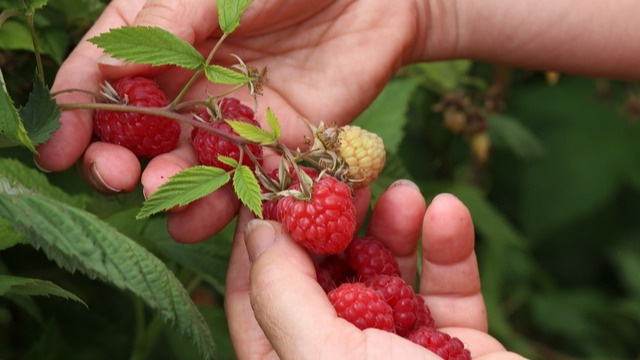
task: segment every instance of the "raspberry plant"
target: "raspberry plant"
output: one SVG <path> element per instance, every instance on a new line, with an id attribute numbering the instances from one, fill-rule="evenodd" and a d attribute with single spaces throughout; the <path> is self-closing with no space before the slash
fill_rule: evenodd
<path id="1" fill-rule="evenodd" d="M 596 358 L 632 358 L 637 356 L 636 334 L 640 329 L 638 311 L 638 183 L 638 87 L 624 82 L 553 75 L 552 87 L 543 74 L 464 60 L 417 64 L 403 68 L 374 102 L 353 123 L 385 138 L 386 167 L 371 185 L 374 200 L 395 178 L 408 178 L 417 183 L 427 199 L 442 191 L 454 193 L 467 205 L 473 215 L 491 333 L 512 349 L 533 359 Z M 223 335 L 224 319 L 220 304 L 230 237 L 229 228 L 205 243 L 183 246 L 172 242 L 165 230 L 166 215 L 134 220 L 143 199 L 139 191 L 105 198 L 79 180 L 75 170 L 46 174 L 35 169 L 30 156 L 57 129 L 61 108 L 53 99 L 45 81 L 104 8 L 105 0 L 62 1 L 58 0 L 0 1 L 0 243 L 0 358 L 64 358 L 100 353 L 105 358 L 154 358 L 159 352 L 173 358 L 198 358 L 174 329 L 220 359 L 233 358 L 231 347 Z M 220 82 L 231 82 L 229 89 L 191 107 L 180 107 L 184 96 L 174 97 L 166 110 L 111 103 L 94 89 L 95 103 L 63 105 L 157 115 L 188 124 L 205 118 L 198 109 L 216 118 L 216 102 L 243 86 L 259 94 L 262 71 L 248 66 L 220 67 L 212 62 L 202 71 L 206 59 L 161 30 L 116 28 L 112 36 L 122 36 L 122 51 L 142 62 L 179 62 L 181 66 Z M 327 291 L 346 281 L 355 281 L 354 270 L 346 267 L 345 254 L 333 254 L 318 268 L 318 277 Z M 296 182 L 295 168 L 269 173 L 270 182 L 258 177 L 262 195 L 272 196 Z M 217 1 L 223 7 L 221 22 L 229 32 L 244 1 Z M 262 215 L 273 219 L 280 194 L 272 198 Z M 425 310 L 416 315 L 420 324 L 433 328 L 433 320 Z M 335 173 L 342 181 L 347 168 L 336 161 Z M 190 175 L 213 176 L 203 166 Z M 44 298 L 38 294 L 75 300 L 69 303 Z M 315 158 L 329 166 L 331 158 Z M 236 133 L 234 140 L 251 142 Z M 137 43 L 134 37 L 151 35 Z M 107 308 L 94 299 L 107 300 Z"/>
<path id="2" fill-rule="evenodd" d="M 352 186 L 367 186 L 379 174 L 385 159 L 384 149 L 380 138 L 357 127 L 340 128 L 322 125 L 318 129 L 309 124 L 314 136 L 307 150 L 290 149 L 280 142 L 281 128 L 274 112 L 268 109 L 266 115 L 268 131 L 261 129 L 254 116 L 254 111 L 230 95 L 246 85 L 257 102 L 266 72 L 248 66 L 236 55 L 237 64 L 230 68 L 213 64 L 212 59 L 224 41 L 237 27 L 243 12 L 250 2 L 218 1 L 219 23 L 223 34 L 206 58 L 191 45 L 160 28 L 126 26 L 110 30 L 88 40 L 112 56 L 130 62 L 159 66 L 170 65 L 192 71 L 192 77 L 174 99 L 169 99 L 152 79 L 137 76 L 104 83 L 100 93 L 87 89 L 65 89 L 51 95 L 46 87 L 36 36 L 33 43 L 38 61 L 38 79 L 28 103 L 20 111 L 14 107 L 6 89 L 0 93 L 4 111 L 0 123 L 7 144 L 19 143 L 36 154 L 35 146 L 45 142 L 57 127 L 61 111 L 80 109 L 95 110 L 94 133 L 102 141 L 124 146 L 140 158 L 152 158 L 173 149 L 178 141 L 182 123 L 193 127 L 190 141 L 202 164 L 176 174 L 144 203 L 136 218 L 141 219 L 176 206 L 185 205 L 231 183 L 239 200 L 261 218 L 264 202 L 277 205 L 278 218 L 289 220 L 284 225 L 301 244 L 318 253 L 338 253 L 346 248 L 355 233 L 355 206 L 353 202 Z M 34 230 L 36 235 L 28 238 L 32 245 L 41 249 L 61 267 L 79 271 L 133 292 L 151 307 L 159 310 L 160 317 L 191 338 L 205 358 L 211 357 L 214 346 L 211 334 L 180 281 L 160 260 L 140 246 L 98 219 L 66 205 L 50 204 L 33 191 L 34 187 L 24 186 L 18 175 L 14 182 L 2 177 L 3 190 L 0 194 L 0 215 L 14 226 Z M 46 285 L 39 279 L 1 278 L 6 283 L 35 288 L 34 293 L 57 295 L 83 303 L 76 295 L 53 285 Z M 210 94 L 202 99 L 183 101 L 184 95 L 199 76 L 205 76 L 210 82 L 229 87 L 220 94 Z M 283 159 L 276 176 L 270 178 L 262 167 L 262 147 L 268 147 L 281 154 Z M 87 103 L 57 103 L 53 100 L 59 93 L 80 92 L 92 94 L 95 101 Z M 33 2 L 4 13 L 5 17 L 22 14 L 31 21 L 35 11 L 47 2 Z M 81 234 L 87 233 L 83 251 L 67 243 Z M 86 255 L 87 249 L 107 260 L 107 266 L 103 266 Z M 144 357 L 144 346 L 134 348 L 137 357 Z M 300 213 L 298 204 L 307 204 L 307 214 Z M 128 275 L 120 279 L 110 267 Z M 310 227 L 299 227 L 309 220 L 316 222 Z M 364 134 L 366 139 L 362 144 L 354 139 Z M 54 223 L 64 231 L 51 231 Z M 147 331 L 153 333 L 153 321 Z"/>
<path id="3" fill-rule="evenodd" d="M 149 347 L 158 336 L 159 320 L 172 324 L 175 329 L 189 337 L 199 350 L 202 358 L 213 358 L 215 346 L 210 329 L 182 282 L 164 262 L 145 248 L 91 213 L 78 208 L 89 200 L 69 196 L 50 184 L 42 174 L 26 168 L 16 161 L 0 159 L 3 170 L 0 180 L 0 231 L 3 249 L 23 242 L 41 250 L 60 267 L 72 272 L 76 271 L 131 292 L 158 313 L 148 324 L 139 321 L 132 356 L 142 358 L 148 355 Z M 37 62 L 36 80 L 26 105 L 16 109 L 0 72 L 0 146 L 22 145 L 36 155 L 36 146 L 46 141 L 59 125 L 58 119 L 62 111 L 73 109 L 97 109 L 97 129 L 109 129 L 114 124 L 100 124 L 121 116 L 134 117 L 143 124 L 151 117 L 169 122 L 165 127 L 176 129 L 176 120 L 203 126 L 189 116 L 179 114 L 174 110 L 183 105 L 181 98 L 194 80 L 202 74 L 213 82 L 239 87 L 255 80 L 248 67 L 234 70 L 211 64 L 211 58 L 223 40 L 237 28 L 240 18 L 250 1 L 218 1 L 220 27 L 224 34 L 207 60 L 189 44 L 160 28 L 123 27 L 94 38 L 93 42 L 109 50 L 112 55 L 132 62 L 177 66 L 195 71 L 192 79 L 183 90 L 170 104 L 159 98 L 154 89 L 143 91 L 143 101 L 139 99 L 140 79 L 131 92 L 106 84 L 104 94 L 94 93 L 95 102 L 83 104 L 56 104 L 45 83 L 44 68 L 34 23 L 34 15 L 46 5 L 48 1 L 23 1 L 3 11 L 0 15 L 0 24 L 13 17 L 24 18 L 33 35 L 33 47 Z M 0 275 L 0 295 L 22 294 L 29 295 L 53 295 L 84 303 L 80 297 L 52 283 L 37 279 Z M 154 156 L 175 146 L 174 138 L 167 147 L 148 153 L 146 147 L 134 152 L 140 156 Z M 104 140 L 119 143 L 120 129 L 115 140 L 105 133 L 99 133 Z M 62 92 L 82 91 L 87 92 L 93 89 L 66 89 Z M 122 144 L 134 148 L 138 145 L 135 141 Z M 130 125 L 132 119 L 128 119 L 119 126 Z M 205 99 L 202 103 L 213 102 L 213 99 Z M 237 173 L 246 174 L 244 167 Z M 143 309 L 137 315 L 144 316 Z"/>

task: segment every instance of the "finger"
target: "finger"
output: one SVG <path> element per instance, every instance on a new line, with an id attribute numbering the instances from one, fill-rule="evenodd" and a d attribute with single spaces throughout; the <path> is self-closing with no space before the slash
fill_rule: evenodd
<path id="1" fill-rule="evenodd" d="M 250 265 L 245 243 L 245 231 L 247 223 L 254 218 L 248 209 L 242 208 L 239 214 L 226 277 L 225 298 L 225 310 L 228 321 L 230 336 L 238 359 L 266 358 L 266 354 L 274 350 L 265 336 L 254 316 L 249 297 L 250 285 Z"/>
<path id="2" fill-rule="evenodd" d="M 190 142 L 190 128 L 187 126 L 181 126 L 181 139 L 178 146 L 174 150 L 158 155 L 150 160 L 142 174 L 141 181 L 145 198 L 148 198 L 151 194 L 155 193 L 160 186 L 167 182 L 170 177 L 181 171 L 199 164 Z"/>
<path id="3" fill-rule="evenodd" d="M 126 25 L 137 26 L 159 27 L 170 32 L 189 43 L 195 44 L 201 41 L 211 34 L 217 27 L 217 6 L 215 1 L 207 0 L 193 0 L 188 2 L 175 0 L 147 0 L 134 17 L 127 18 Z M 166 67 L 152 67 L 148 65 L 134 64 L 129 64 L 106 55 L 98 59 L 103 76 L 109 79 L 114 79 L 128 76 L 144 74 L 149 75 L 156 74 L 166 69 Z M 115 5 L 124 13 L 130 13 L 128 0 L 117 0 Z"/>
<path id="4" fill-rule="evenodd" d="M 370 187 L 366 186 L 368 187 L 357 189 L 355 192 L 355 199 L 354 197 L 356 212 L 356 229 L 360 229 L 365 221 L 368 209 L 371 199 L 371 192 Z"/>
<path id="5" fill-rule="evenodd" d="M 505 347 L 497 340 L 486 333 L 486 332 L 475 329 L 465 328 L 459 328 L 449 327 L 447 328 L 440 328 L 438 329 L 450 335 L 450 336 L 459 338 L 470 351 L 473 359 L 475 359 L 486 354 L 499 353 L 506 353 Z"/>
<path id="6" fill-rule="evenodd" d="M 434 354 L 406 340 L 391 333 L 374 329 L 360 330 L 352 324 L 337 316 L 325 293 L 316 281 L 315 268 L 307 252 L 287 236 L 278 223 L 254 220 L 248 225 L 245 241 L 250 261 L 254 261 L 251 267 L 250 301 L 256 319 L 267 337 L 281 359 L 380 359 L 384 358 L 411 359 L 438 359 Z M 309 330 L 312 323 L 313 332 Z"/>
<path id="7" fill-rule="evenodd" d="M 321 334 L 332 333 L 349 333 L 354 331 L 344 322 L 339 322 L 332 305 L 328 301 L 326 295 L 317 282 L 313 263 L 307 252 L 293 242 L 279 224 L 261 221 L 252 221 L 247 229 L 245 241 L 249 255 L 249 259 L 253 261 L 251 268 L 250 300 L 256 319 L 281 358 L 288 359 L 302 359 L 309 358 L 309 354 L 322 354 L 326 339 L 323 339 Z M 309 324 L 313 324 L 314 332 L 309 331 Z"/>
<path id="8" fill-rule="evenodd" d="M 239 209 L 240 204 L 231 185 L 228 184 L 208 195 L 191 203 L 187 207 L 177 212 L 173 212 L 169 214 L 167 222 L 167 230 L 171 237 L 176 241 L 182 243 L 195 243 L 204 241 L 224 228 L 236 215 Z"/>
<path id="9" fill-rule="evenodd" d="M 108 30 L 109 28 L 121 26 L 124 22 L 117 8 L 110 3 L 101 16 L 78 44 L 59 69 L 51 89 L 52 93 L 69 89 L 82 89 L 94 92 L 99 91 L 99 85 L 103 78 L 96 64 L 96 59 L 100 56 L 101 50 L 85 40 Z M 85 110 L 63 111 L 59 120 L 61 125 L 48 141 L 38 147 L 39 155 L 34 159 L 41 169 L 51 171 L 60 171 L 69 168 L 80 158 L 90 141 L 93 129 L 93 112 Z M 59 104 L 70 103 L 88 103 L 93 102 L 93 97 L 85 93 L 74 92 L 56 95 L 56 100 Z M 130 12 L 136 12 L 142 1 L 132 1 L 128 6 Z"/>
<path id="10" fill-rule="evenodd" d="M 84 155 L 82 165 L 82 172 L 87 182 L 100 191 L 107 194 L 111 193 L 130 192 L 137 186 L 140 176 L 141 169 L 140 164 L 136 156 L 130 151 L 120 146 L 108 143 L 100 142 L 93 142 L 87 149 Z"/>
<path id="11" fill-rule="evenodd" d="M 238 212 L 239 202 L 231 186 L 227 185 L 220 189 L 183 207 L 172 209 L 168 217 L 167 228 L 170 235 L 174 240 L 183 243 L 194 243 L 204 241 L 218 232 L 228 224 Z M 173 150 L 155 157 L 149 162 L 142 175 L 141 180 L 144 195 L 147 198 L 157 191 L 159 187 L 168 181 L 170 177 L 185 169 L 199 164 L 189 141 L 187 127 L 182 127 L 183 135 L 179 146 Z"/>
<path id="12" fill-rule="evenodd" d="M 424 295 L 438 327 L 449 326 L 472 328 L 487 332 L 487 320 L 484 302 L 480 289 L 480 278 L 474 248 L 474 230 L 472 221 L 469 211 L 455 196 L 448 194 L 443 194 L 434 198 L 426 212 L 423 224 L 423 248 L 422 271 L 420 286 L 420 293 Z"/>
<path id="13" fill-rule="evenodd" d="M 422 222 L 426 208 L 425 201 L 418 187 L 413 183 L 407 180 L 398 180 L 389 187 L 379 198 L 374 208 L 369 225 L 368 233 L 383 242 L 392 252 L 396 256 L 403 278 L 412 285 L 415 281 L 417 249 L 418 240 L 421 234 Z"/>

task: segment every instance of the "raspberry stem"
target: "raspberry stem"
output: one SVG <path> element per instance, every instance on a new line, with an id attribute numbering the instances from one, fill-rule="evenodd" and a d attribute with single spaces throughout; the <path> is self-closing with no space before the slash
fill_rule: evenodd
<path id="1" fill-rule="evenodd" d="M 35 27 L 34 20 L 34 12 L 32 11 L 26 14 L 27 25 L 30 31 L 34 50 L 35 58 L 36 56 L 37 71 L 39 78 L 43 85 L 46 84 L 44 70 L 41 53 L 39 42 Z"/>
<path id="2" fill-rule="evenodd" d="M 238 90 L 244 86 L 246 84 L 239 84 L 228 90 L 222 93 L 215 96 L 213 97 L 216 98 L 222 98 Z"/>
<path id="3" fill-rule="evenodd" d="M 283 144 L 279 143 L 276 146 L 277 148 L 292 165 L 297 175 L 300 180 L 300 185 L 302 192 L 302 196 L 301 200 L 310 200 L 312 193 L 312 188 L 313 182 L 307 174 L 299 168 L 298 163 L 297 157 L 293 155 L 290 149 Z"/>
<path id="4" fill-rule="evenodd" d="M 240 145 L 257 144 L 239 136 L 233 135 L 227 133 L 211 127 L 206 123 L 192 119 L 191 117 L 174 112 L 169 110 L 169 107 L 161 108 L 155 108 L 138 106 L 102 103 L 68 103 L 66 104 L 59 104 L 60 110 L 78 110 L 82 109 L 87 110 L 101 110 L 127 112 L 131 112 L 158 116 L 167 118 L 197 127 L 205 131 L 213 133 L 226 138 Z"/>
<path id="5" fill-rule="evenodd" d="M 69 89 L 65 89 L 50 93 L 52 94 L 50 95 L 54 98 L 58 96 L 59 95 L 66 93 L 78 92 L 87 94 L 92 96 L 95 98 L 100 98 L 101 94 L 91 91 L 83 89 L 75 88 L 67 88 Z"/>
<path id="6" fill-rule="evenodd" d="M 207 58 L 204 63 L 203 67 L 194 72 L 192 76 L 179 93 L 169 105 L 170 108 L 174 108 L 186 94 L 191 87 L 202 73 L 203 73 L 205 68 L 209 65 L 212 60 L 214 55 L 217 51 L 228 35 L 228 33 L 224 33 L 218 40 L 210 52 Z"/>

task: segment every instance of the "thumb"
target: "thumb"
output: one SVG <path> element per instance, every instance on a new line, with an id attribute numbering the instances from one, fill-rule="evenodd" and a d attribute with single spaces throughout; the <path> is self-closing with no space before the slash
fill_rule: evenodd
<path id="1" fill-rule="evenodd" d="M 128 24 L 132 26 L 141 26 L 158 27 L 168 31 L 191 44 L 196 44 L 208 37 L 218 26 L 216 0 L 193 0 L 189 1 L 171 0 L 149 0 L 144 3 L 135 17 Z M 119 59 L 115 59 L 106 54 L 97 59 L 101 72 L 107 78 L 118 78 L 140 74 L 146 74 L 150 75 L 162 71 L 163 67 L 153 67 L 149 65 L 133 64 L 127 64 Z M 119 9 L 123 14 L 129 12 L 131 7 L 130 0 L 114 0 L 112 5 Z"/>
<path id="2" fill-rule="evenodd" d="M 250 298 L 255 317 L 268 339 L 282 359 L 306 359 L 311 354 L 319 354 L 324 346 L 323 337 L 318 335 L 334 331 L 340 322 L 336 323 L 337 318 L 334 310 L 316 279 L 314 266 L 307 252 L 292 240 L 277 223 L 258 220 L 252 220 L 247 227 L 245 242 L 251 263 L 251 275 Z M 309 324 L 313 324 L 314 332 L 309 331 Z"/>
<path id="3" fill-rule="evenodd" d="M 314 265 L 308 253 L 288 236 L 278 223 L 258 220 L 253 220 L 246 226 L 245 243 L 252 264 L 251 269 L 250 301 L 255 317 L 264 333 L 280 358 L 301 360 L 306 359 L 427 359 L 431 360 L 437 358 L 434 354 L 415 344 L 392 333 L 371 329 L 362 331 L 352 324 L 337 317 L 336 312 L 316 279 Z"/>

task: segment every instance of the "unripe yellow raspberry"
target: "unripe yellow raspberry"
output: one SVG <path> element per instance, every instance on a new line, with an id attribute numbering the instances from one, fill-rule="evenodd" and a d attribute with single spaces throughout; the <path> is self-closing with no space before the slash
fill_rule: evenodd
<path id="1" fill-rule="evenodd" d="M 491 144 L 490 138 L 486 132 L 480 132 L 472 136 L 470 140 L 471 151 L 475 159 L 481 164 L 486 163 L 489 157 L 490 152 Z"/>
<path id="2" fill-rule="evenodd" d="M 338 133 L 334 143 L 327 147 L 334 149 L 347 166 L 347 178 L 354 188 L 365 187 L 375 180 L 384 167 L 386 155 L 382 138 L 376 134 L 353 125 L 348 125 L 338 128 Z"/>

